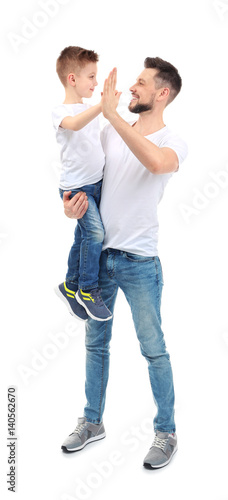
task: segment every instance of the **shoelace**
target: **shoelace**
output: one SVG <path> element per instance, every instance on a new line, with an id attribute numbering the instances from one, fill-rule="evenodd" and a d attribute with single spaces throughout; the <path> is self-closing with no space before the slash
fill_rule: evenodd
<path id="1" fill-rule="evenodd" d="M 98 307 L 103 305 L 102 299 L 101 297 L 101 293 L 102 289 L 97 288 L 97 289 L 91 291 L 90 293 L 93 298 L 94 299 L 96 304 Z"/>
<path id="2" fill-rule="evenodd" d="M 77 433 L 80 437 L 80 433 L 84 430 L 85 424 L 86 423 L 81 423 L 80 425 L 79 423 L 73 432 L 73 433 Z"/>
<path id="3" fill-rule="evenodd" d="M 168 438 L 164 439 L 162 439 L 157 436 L 155 436 L 155 438 L 152 444 L 152 446 L 154 446 L 161 449 L 163 452 L 164 450 L 164 449 L 168 441 Z"/>

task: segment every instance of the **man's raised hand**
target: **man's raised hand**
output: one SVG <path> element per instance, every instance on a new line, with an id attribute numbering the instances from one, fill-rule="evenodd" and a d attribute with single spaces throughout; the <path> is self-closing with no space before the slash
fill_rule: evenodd
<path id="1" fill-rule="evenodd" d="M 122 92 L 118 92 L 116 89 L 117 75 L 117 69 L 113 68 L 108 77 L 105 81 L 103 91 L 101 103 L 102 105 L 102 111 L 105 118 L 109 119 L 113 113 L 115 113 L 119 102 L 120 96 Z"/>

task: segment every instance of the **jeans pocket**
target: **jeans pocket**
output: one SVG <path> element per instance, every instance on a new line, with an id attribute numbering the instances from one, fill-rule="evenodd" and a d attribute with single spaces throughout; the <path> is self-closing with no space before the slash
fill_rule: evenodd
<path id="1" fill-rule="evenodd" d="M 137 254 L 134 254 L 129 252 L 125 252 L 126 258 L 131 261 L 134 262 L 139 262 L 137 263 L 146 262 L 153 262 L 155 259 L 155 257 L 146 256 L 142 256 Z"/>

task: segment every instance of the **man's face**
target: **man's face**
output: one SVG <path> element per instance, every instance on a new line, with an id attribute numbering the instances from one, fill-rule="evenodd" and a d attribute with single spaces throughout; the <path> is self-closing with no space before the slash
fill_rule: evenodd
<path id="1" fill-rule="evenodd" d="M 129 89 L 132 93 L 132 99 L 130 103 L 128 108 L 131 112 L 136 113 L 141 113 L 147 111 L 151 111 L 154 107 L 155 99 L 158 92 L 158 89 L 155 88 L 155 84 L 154 77 L 158 70 L 151 68 L 147 68 L 149 69 L 144 69 L 137 79 L 136 83 Z"/>
<path id="2" fill-rule="evenodd" d="M 88 63 L 83 67 L 80 70 L 76 75 L 75 73 L 76 91 L 77 93 L 80 98 L 84 97 L 89 99 L 92 95 L 96 86 L 98 85 L 96 78 L 97 72 L 97 64 L 93 62 L 90 63 Z"/>

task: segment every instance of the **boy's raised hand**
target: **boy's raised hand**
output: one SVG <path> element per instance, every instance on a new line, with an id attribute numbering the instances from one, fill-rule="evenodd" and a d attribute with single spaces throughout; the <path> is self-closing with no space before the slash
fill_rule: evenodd
<path id="1" fill-rule="evenodd" d="M 120 96 L 122 92 L 118 92 L 116 89 L 117 75 L 117 70 L 115 67 L 110 73 L 107 79 L 105 80 L 101 102 L 102 107 L 102 111 L 105 118 L 109 119 L 116 111 L 119 102 Z"/>

